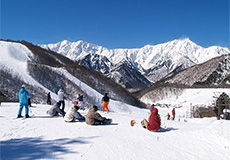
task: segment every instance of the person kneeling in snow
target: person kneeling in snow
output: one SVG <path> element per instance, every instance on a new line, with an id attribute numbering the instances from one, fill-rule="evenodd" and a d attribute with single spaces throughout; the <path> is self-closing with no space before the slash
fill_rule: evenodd
<path id="1" fill-rule="evenodd" d="M 101 116 L 97 111 L 98 111 L 98 107 L 97 106 L 93 106 L 93 108 L 91 108 L 88 112 L 86 116 L 86 123 L 89 125 L 95 125 L 102 124 L 106 124 L 111 122 L 111 119 L 107 119 L 107 118 Z"/>
<path id="2" fill-rule="evenodd" d="M 143 127 L 148 129 L 150 131 L 155 131 L 153 132 L 158 131 L 160 130 L 161 120 L 158 113 L 158 109 L 156 108 L 155 108 L 151 111 L 151 115 L 149 117 L 149 123 L 145 118 L 141 123 Z"/>
<path id="3" fill-rule="evenodd" d="M 80 120 L 78 121 L 82 120 L 85 120 L 85 117 L 81 115 L 78 111 L 80 107 L 78 106 L 78 102 L 76 101 L 73 107 L 70 107 L 66 114 L 65 113 L 64 120 L 67 122 L 72 122 L 76 120 L 74 119 Z"/>
<path id="4" fill-rule="evenodd" d="M 52 116 L 58 116 L 58 114 L 61 114 L 64 118 L 65 112 L 60 109 L 61 104 L 62 103 L 58 102 L 52 106 L 49 111 L 49 115 Z"/>

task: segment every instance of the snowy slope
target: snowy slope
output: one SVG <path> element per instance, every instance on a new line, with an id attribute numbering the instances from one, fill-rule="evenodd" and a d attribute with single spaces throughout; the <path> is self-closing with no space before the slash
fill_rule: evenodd
<path id="1" fill-rule="evenodd" d="M 201 83 L 208 84 L 216 84 L 214 85 L 223 84 L 229 84 L 230 82 L 227 81 L 229 81 L 228 78 L 230 74 L 230 54 L 228 55 L 226 55 L 214 58 L 206 62 L 199 65 L 196 65 L 192 67 L 186 69 L 176 74 L 175 74 L 167 80 L 167 79 L 163 82 L 166 83 L 172 83 L 181 84 L 189 86 L 191 86 L 198 83 L 201 84 Z"/>
<path id="2" fill-rule="evenodd" d="M 148 93 L 141 97 L 141 101 L 145 102 L 147 104 L 157 103 L 162 104 L 166 104 L 174 106 L 181 106 L 185 103 L 191 105 L 197 105 L 206 107 L 213 106 L 214 103 L 215 105 L 215 100 L 217 100 L 213 97 L 219 97 L 221 93 L 225 92 L 226 93 L 229 95 L 230 95 L 230 89 L 228 88 L 224 89 L 224 88 L 190 88 L 186 89 L 182 89 L 178 91 L 179 93 L 174 92 L 167 90 L 165 90 L 161 89 L 161 94 L 157 100 L 154 100 L 152 93 L 153 92 L 148 92 Z"/>
<path id="3" fill-rule="evenodd" d="M 142 159 L 149 160 L 155 159 L 160 160 L 164 160 L 168 159 L 173 160 L 183 159 L 196 160 L 201 160 L 205 159 L 212 160 L 226 160 L 230 159 L 229 150 L 230 152 L 230 127 L 229 129 L 230 121 L 219 120 L 218 122 L 215 118 L 194 119 L 183 118 L 178 119 L 179 116 L 184 117 L 186 109 L 176 109 L 176 121 L 167 121 L 165 116 L 167 112 L 171 113 L 171 109 L 158 108 L 162 121 L 162 127 L 167 126 L 167 129 L 162 129 L 161 132 L 151 132 L 141 127 L 140 121 L 149 116 L 149 111 L 145 109 L 140 109 L 117 102 L 110 105 L 114 107 L 114 112 L 108 114 L 100 112 L 102 115 L 113 119 L 113 124 L 104 126 L 90 126 L 83 122 L 65 123 L 62 117 L 51 118 L 45 113 L 50 106 L 37 104 L 30 109 L 30 114 L 35 116 L 25 120 L 19 119 L 15 119 L 18 107 L 18 103 L 3 103 L 0 109 L 1 127 L 0 134 L 1 141 L 0 146 L 0 156 L 2 160 L 9 159 L 27 160 L 34 159 L 66 159 L 71 160 L 80 159 L 84 160 L 95 159 L 93 160 L 108 159 L 112 160 L 119 159 L 126 159 L 138 160 Z M 135 119 L 138 123 L 134 127 L 130 127 L 129 123 L 131 119 Z M 87 111 L 80 111 L 84 116 Z M 125 111 L 122 107 L 126 108 Z"/>
<path id="4" fill-rule="evenodd" d="M 30 59 L 34 56 L 32 52 L 25 46 L 19 43 L 12 42 L 8 42 L 0 41 L 0 69 L 6 71 L 15 76 L 18 76 L 21 80 L 30 85 L 42 88 L 48 91 L 47 89 L 46 89 L 40 84 L 30 76 L 27 70 L 27 63 L 32 60 Z"/>

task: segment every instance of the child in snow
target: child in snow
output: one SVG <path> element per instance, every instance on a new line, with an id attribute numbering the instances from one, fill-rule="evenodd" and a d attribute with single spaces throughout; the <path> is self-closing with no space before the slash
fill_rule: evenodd
<path id="1" fill-rule="evenodd" d="M 81 94 L 79 94 L 77 100 L 78 98 L 78 106 L 81 107 L 79 108 L 84 110 L 84 107 L 82 106 L 83 102 L 83 95 Z"/>
<path id="2" fill-rule="evenodd" d="M 72 122 L 76 120 L 74 119 L 80 120 L 78 121 L 82 120 L 85 120 L 85 116 L 84 118 L 78 111 L 79 108 L 78 103 L 77 101 L 76 101 L 73 107 L 70 107 L 66 114 L 65 113 L 64 120 L 67 122 Z"/>
<path id="3" fill-rule="evenodd" d="M 91 108 L 88 112 L 86 116 L 86 122 L 89 126 L 90 125 L 105 124 L 109 122 L 111 120 L 106 118 L 101 116 L 97 111 L 98 111 L 98 107 L 97 106 L 93 106 L 93 108 Z"/>
<path id="4" fill-rule="evenodd" d="M 29 113 L 28 103 L 28 99 L 30 96 L 30 95 L 26 89 L 25 90 L 25 85 L 22 85 L 20 90 L 19 93 L 20 108 L 19 109 L 17 118 L 18 118 L 22 117 L 21 113 L 23 109 L 24 105 L 25 107 L 25 118 L 28 118 L 29 116 L 28 112 Z"/>
<path id="5" fill-rule="evenodd" d="M 145 118 L 141 123 L 143 127 L 148 129 L 150 131 L 155 131 L 153 132 L 161 130 L 160 129 L 161 121 L 160 117 L 158 113 L 158 109 L 156 108 L 155 108 L 151 111 L 151 115 L 149 117 L 149 123 Z"/>
<path id="6" fill-rule="evenodd" d="M 169 119 L 170 121 L 170 114 L 169 113 L 166 115 L 168 121 Z"/>
<path id="7" fill-rule="evenodd" d="M 108 107 L 109 99 L 109 98 L 107 93 L 105 93 L 104 97 L 102 99 L 103 102 L 102 111 L 106 110 L 105 109 L 105 107 L 108 113 L 109 111 Z"/>
<path id="8" fill-rule="evenodd" d="M 155 107 L 155 105 L 153 103 L 150 108 L 150 113 L 152 113 L 152 111 Z"/>
<path id="9" fill-rule="evenodd" d="M 49 115 L 52 116 L 58 116 L 56 115 L 61 114 L 64 118 L 65 114 L 60 108 L 61 104 L 62 103 L 58 102 L 52 106 L 49 111 Z"/>

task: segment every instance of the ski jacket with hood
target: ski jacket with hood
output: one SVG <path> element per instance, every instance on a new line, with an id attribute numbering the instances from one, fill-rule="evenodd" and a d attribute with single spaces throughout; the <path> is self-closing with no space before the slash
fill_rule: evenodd
<path id="1" fill-rule="evenodd" d="M 94 108 L 91 108 L 88 112 L 86 116 L 86 122 L 88 125 L 92 125 L 95 124 L 95 120 L 98 121 L 103 121 L 106 119 L 102 117 L 99 113 L 94 110 Z"/>
<path id="2" fill-rule="evenodd" d="M 160 129 L 161 121 L 160 116 L 159 118 L 158 112 L 152 112 L 149 118 L 149 122 L 147 126 L 147 129 L 151 131 L 158 131 Z"/>
<path id="3" fill-rule="evenodd" d="M 70 122 L 74 120 L 75 117 L 77 119 L 80 120 L 84 119 L 82 115 L 78 112 L 76 108 L 72 107 L 70 107 L 66 114 L 65 113 L 64 119 L 66 122 Z"/>
<path id="4" fill-rule="evenodd" d="M 28 106 L 28 98 L 30 97 L 30 93 L 29 95 L 28 91 L 25 90 L 27 89 L 21 88 L 19 92 L 19 100 L 20 104 L 27 104 Z"/>

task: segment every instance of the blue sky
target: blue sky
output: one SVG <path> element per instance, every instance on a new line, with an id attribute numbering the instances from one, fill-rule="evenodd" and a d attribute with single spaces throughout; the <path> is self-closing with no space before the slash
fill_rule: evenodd
<path id="1" fill-rule="evenodd" d="M 37 44 L 56 43 L 63 40 L 76 41 L 81 40 L 103 46 L 109 48 L 138 48 L 148 44 L 152 45 L 167 42 L 176 39 L 185 38 L 189 38 L 196 43 L 204 47 L 208 47 L 213 45 L 217 45 L 230 48 L 229 31 L 229 0 L 1 0 L 1 29 L 0 36 L 2 39 L 25 40 Z"/>

